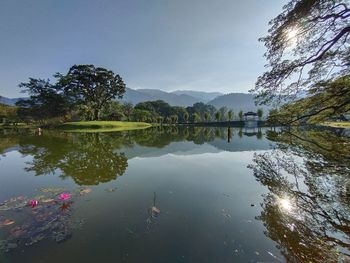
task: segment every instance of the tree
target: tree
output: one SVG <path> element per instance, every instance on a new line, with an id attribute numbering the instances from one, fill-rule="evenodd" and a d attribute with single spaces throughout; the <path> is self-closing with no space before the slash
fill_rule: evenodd
<path id="1" fill-rule="evenodd" d="M 306 121 L 310 123 L 319 123 L 333 117 L 343 115 L 350 111 L 350 75 L 339 78 L 332 82 L 320 83 L 312 88 L 311 87 L 309 96 L 288 104 L 281 108 L 281 114 L 289 115 L 290 123 L 294 123 L 300 121 Z"/>
<path id="2" fill-rule="evenodd" d="M 132 119 L 135 121 L 142 121 L 140 122 L 151 121 L 151 123 L 153 119 L 153 115 L 152 112 L 146 110 L 142 110 L 134 108 L 132 115 Z"/>
<path id="3" fill-rule="evenodd" d="M 348 0 L 291 0 L 284 8 L 283 12 L 270 22 L 271 27 L 267 36 L 260 39 L 265 45 L 267 49 L 265 56 L 268 61 L 267 67 L 269 70 L 259 77 L 257 81 L 256 86 L 252 91 L 258 94 L 257 98 L 259 103 L 268 103 L 294 97 L 302 88 L 307 89 L 320 81 L 325 82 L 350 74 L 349 52 L 350 42 L 348 38 L 350 34 L 350 9 Z"/>
<path id="4" fill-rule="evenodd" d="M 134 110 L 133 105 L 130 103 L 125 103 L 122 105 L 122 109 L 123 113 L 126 117 L 129 122 L 130 120 Z"/>
<path id="5" fill-rule="evenodd" d="M 189 118 L 189 113 L 187 111 L 185 112 L 183 117 L 186 123 L 188 122 Z"/>
<path id="6" fill-rule="evenodd" d="M 218 122 L 219 121 L 221 120 L 221 112 L 219 111 L 218 110 L 215 114 L 215 118 Z"/>
<path id="7" fill-rule="evenodd" d="M 70 104 L 68 100 L 56 85 L 51 84 L 49 80 L 29 78 L 29 82 L 19 84 L 19 86 L 22 90 L 30 95 L 29 99 L 21 100 L 16 103 L 17 106 L 19 106 L 18 115 L 22 118 L 26 119 L 30 118 L 36 120 L 43 120 L 52 118 L 56 117 L 60 117 L 64 116 L 68 112 L 70 108 Z"/>
<path id="8" fill-rule="evenodd" d="M 204 113 L 204 118 L 207 123 L 209 121 L 211 117 L 209 113 L 207 112 Z"/>
<path id="9" fill-rule="evenodd" d="M 156 119 L 159 124 L 162 124 L 164 120 L 164 117 L 160 116 L 159 115 Z"/>
<path id="10" fill-rule="evenodd" d="M 228 117 L 229 121 L 233 121 L 232 120 L 234 116 L 234 114 L 233 110 L 229 110 L 228 113 Z"/>
<path id="11" fill-rule="evenodd" d="M 178 121 L 178 116 L 176 115 L 171 115 L 170 118 L 172 123 L 177 123 Z"/>
<path id="12" fill-rule="evenodd" d="M 11 106 L 3 104 L 0 104 L 0 123 L 4 122 L 7 123 L 11 123 L 16 124 L 16 123 L 18 120 L 18 114 L 17 116 L 18 107 Z"/>
<path id="13" fill-rule="evenodd" d="M 122 120 L 124 116 L 122 108 L 122 105 L 117 101 L 112 101 L 104 106 L 101 111 L 101 119 L 110 120 L 114 120 L 118 121 Z"/>
<path id="14" fill-rule="evenodd" d="M 267 118 L 267 123 L 271 126 L 276 126 L 279 122 L 278 114 L 278 110 L 276 109 L 271 109 L 269 112 L 269 114 Z"/>
<path id="15" fill-rule="evenodd" d="M 83 104 L 89 107 L 93 110 L 93 119 L 98 121 L 99 117 L 100 111 L 105 104 L 116 98 L 121 98 L 125 92 L 126 86 L 120 76 L 112 71 L 101 67 L 96 67 L 93 65 L 75 65 L 71 67 L 66 75 L 55 74 L 58 79 L 58 84 L 67 96 L 73 99 L 76 104 Z"/>
<path id="16" fill-rule="evenodd" d="M 193 116 L 193 121 L 196 123 L 201 121 L 201 118 L 199 114 L 198 113 L 194 113 Z"/>
<path id="17" fill-rule="evenodd" d="M 221 120 L 224 120 L 222 121 L 226 120 L 226 114 L 228 110 L 229 109 L 225 106 L 223 107 L 222 107 L 219 109 L 221 117 Z"/>
<path id="18" fill-rule="evenodd" d="M 176 115 L 177 117 L 176 123 L 177 122 L 183 122 L 185 121 L 184 116 L 187 112 L 185 108 L 184 107 L 176 106 L 172 106 L 170 111 L 171 113 L 171 115 Z"/>
<path id="19" fill-rule="evenodd" d="M 215 114 L 216 110 L 214 106 L 207 104 L 202 103 L 204 102 L 201 102 L 193 104 L 193 106 L 189 107 L 186 108 L 190 115 L 194 115 L 192 114 L 197 113 L 201 116 L 202 119 L 204 116 L 205 112 L 207 112 L 212 116 Z"/>
<path id="20" fill-rule="evenodd" d="M 260 108 L 257 110 L 257 114 L 260 121 L 263 115 L 263 109 Z"/>
<path id="21" fill-rule="evenodd" d="M 243 119 L 243 112 L 244 111 L 240 110 L 238 116 L 239 114 L 239 118 L 241 122 Z"/>

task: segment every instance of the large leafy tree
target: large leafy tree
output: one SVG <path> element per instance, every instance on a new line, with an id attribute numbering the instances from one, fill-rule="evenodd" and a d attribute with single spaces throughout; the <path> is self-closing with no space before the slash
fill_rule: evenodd
<path id="1" fill-rule="evenodd" d="M 284 6 L 283 12 L 270 22 L 270 28 L 267 36 L 260 40 L 264 43 L 267 49 L 265 56 L 268 61 L 266 67 L 269 69 L 257 79 L 256 87 L 252 91 L 258 93 L 258 102 L 263 103 L 269 103 L 275 101 L 279 102 L 283 99 L 289 98 L 294 98 L 301 90 L 309 88 L 320 81 L 327 82 L 346 75 L 350 74 L 350 42 L 348 38 L 350 33 L 350 9 L 349 0 L 292 0 Z"/>
<path id="2" fill-rule="evenodd" d="M 93 119 L 98 120 L 101 109 L 109 102 L 113 99 L 122 97 L 125 92 L 126 85 L 125 84 L 120 76 L 112 71 L 101 67 L 96 67 L 93 65 L 75 65 L 71 67 L 66 75 L 56 74 L 58 79 L 58 84 L 63 90 L 66 95 L 73 99 L 78 104 L 84 104 L 93 110 Z"/>
<path id="3" fill-rule="evenodd" d="M 49 80 L 29 78 L 29 82 L 19 84 L 19 86 L 23 91 L 30 95 L 29 99 L 21 100 L 16 103 L 19 107 L 18 111 L 18 115 L 22 118 L 26 119 L 28 118 L 41 121 L 47 119 L 64 116 L 68 112 L 70 105 L 66 97 L 61 93 L 56 85 L 51 84 Z"/>

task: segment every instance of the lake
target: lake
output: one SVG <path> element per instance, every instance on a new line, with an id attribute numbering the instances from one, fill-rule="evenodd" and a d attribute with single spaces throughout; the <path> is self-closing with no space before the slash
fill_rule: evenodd
<path id="1" fill-rule="evenodd" d="M 29 130 L 0 130 L 0 262 L 224 262 L 350 262 L 350 139 L 347 130 L 289 130 L 189 127 L 175 127 L 154 127 L 143 130 L 109 133 L 69 133 L 45 130 L 40 136 Z"/>

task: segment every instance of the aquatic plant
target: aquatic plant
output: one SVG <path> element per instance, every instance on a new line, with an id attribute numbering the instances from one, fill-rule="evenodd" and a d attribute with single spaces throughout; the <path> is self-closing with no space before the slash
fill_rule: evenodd
<path id="1" fill-rule="evenodd" d="M 71 194 L 67 193 L 63 193 L 59 195 L 59 200 L 64 201 L 65 201 L 71 198 Z"/>
<path id="2" fill-rule="evenodd" d="M 23 196 L 11 198 L 0 203 L 0 228 L 2 239 L 0 242 L 0 254 L 4 252 L 8 252 L 14 249 L 35 244 L 45 239 L 51 239 L 58 243 L 68 240 L 72 235 L 74 229 L 79 228 L 83 224 L 83 220 L 74 220 L 72 216 L 73 211 L 72 207 L 76 199 L 92 191 L 88 188 L 82 188 L 78 189 L 72 193 L 62 192 L 63 189 L 57 188 L 40 188 L 40 195 L 31 198 L 23 197 Z M 16 222 L 13 220 L 15 210 Z"/>

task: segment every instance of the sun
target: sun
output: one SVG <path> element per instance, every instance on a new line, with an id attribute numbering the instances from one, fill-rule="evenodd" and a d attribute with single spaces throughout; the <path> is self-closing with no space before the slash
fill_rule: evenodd
<path id="1" fill-rule="evenodd" d="M 286 212 L 291 212 L 293 209 L 294 208 L 292 204 L 290 199 L 286 198 L 280 198 L 278 203 L 280 208 Z"/>
<path id="2" fill-rule="evenodd" d="M 292 27 L 287 30 L 286 30 L 285 34 L 286 42 L 288 48 L 293 48 L 297 43 L 298 36 L 300 32 L 298 27 Z"/>
<path id="3" fill-rule="evenodd" d="M 298 34 L 298 30 L 299 31 L 297 28 L 293 28 L 287 31 L 287 39 L 290 41 L 296 38 Z"/>

